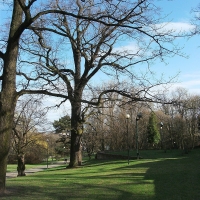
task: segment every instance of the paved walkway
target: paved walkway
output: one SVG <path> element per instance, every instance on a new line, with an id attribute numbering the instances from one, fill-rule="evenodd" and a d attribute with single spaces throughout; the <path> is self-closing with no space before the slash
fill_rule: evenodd
<path id="1" fill-rule="evenodd" d="M 47 170 L 47 165 L 40 165 L 42 166 L 38 166 L 34 168 L 32 168 L 25 170 L 26 176 L 27 176 L 33 173 L 42 171 Z M 67 165 L 66 162 L 62 161 L 61 161 L 51 164 L 48 165 L 48 169 L 51 168 L 60 167 L 58 166 L 63 166 Z M 15 172 L 7 172 L 6 174 L 6 178 L 13 178 L 17 177 L 17 173 L 18 175 L 17 171 L 13 171 Z M 16 166 L 17 168 L 17 165 Z"/>

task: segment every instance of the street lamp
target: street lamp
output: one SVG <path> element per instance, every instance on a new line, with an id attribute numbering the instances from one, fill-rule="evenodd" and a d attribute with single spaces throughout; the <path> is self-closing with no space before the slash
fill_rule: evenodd
<path id="1" fill-rule="evenodd" d="M 164 146 L 164 151 L 166 154 L 166 147 L 163 133 L 162 128 L 163 130 L 163 124 L 164 126 L 163 122 L 160 122 L 160 130 L 161 138 L 161 142 L 162 150 Z"/>
<path id="2" fill-rule="evenodd" d="M 65 145 L 63 148 L 63 158 L 65 162 Z"/>
<path id="3" fill-rule="evenodd" d="M 136 147 L 137 155 L 137 159 L 139 159 L 139 154 L 138 141 L 138 122 L 140 119 L 141 117 L 142 119 L 142 113 L 138 113 L 136 119 Z"/>
<path id="4" fill-rule="evenodd" d="M 129 157 L 130 149 L 129 144 L 129 140 L 128 127 L 128 121 L 130 117 L 130 115 L 128 114 L 126 114 L 126 118 L 127 128 L 127 139 L 128 153 L 128 165 L 129 163 Z"/>
<path id="5" fill-rule="evenodd" d="M 161 149 L 163 149 L 163 133 L 162 135 L 163 122 L 160 122 L 160 128 L 161 142 Z"/>
<path id="6" fill-rule="evenodd" d="M 49 155 L 48 156 L 49 152 L 48 148 L 49 146 L 49 142 L 48 144 L 49 140 L 50 139 L 45 140 L 47 141 L 47 170 L 48 168 L 48 157 Z"/>

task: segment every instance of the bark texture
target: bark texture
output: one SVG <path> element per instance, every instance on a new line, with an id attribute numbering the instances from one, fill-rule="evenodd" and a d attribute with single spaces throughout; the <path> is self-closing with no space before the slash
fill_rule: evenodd
<path id="1" fill-rule="evenodd" d="M 17 166 L 18 175 L 16 176 L 26 176 L 25 171 L 25 161 L 24 156 L 25 158 L 24 154 L 20 154 L 19 156 L 18 154 L 18 168 Z"/>
<path id="2" fill-rule="evenodd" d="M 8 40 L 7 48 L 3 60 L 4 62 L 2 78 L 2 85 L 0 99 L 0 192 L 3 193 L 5 192 L 6 168 L 7 164 L 7 158 L 10 146 L 14 114 L 17 99 L 16 92 L 16 68 L 19 46 L 19 28 L 22 22 L 22 10 L 18 2 L 19 1 L 14 1 L 13 11 L 13 15 L 10 28 L 10 32 Z"/>
<path id="3" fill-rule="evenodd" d="M 81 166 L 82 162 L 82 147 L 81 142 L 83 130 L 83 126 L 81 116 L 81 103 L 79 102 L 73 102 L 72 105 L 71 123 L 72 130 L 71 131 L 71 142 L 70 157 L 70 161 L 69 166 L 72 167 Z M 81 99 L 80 95 L 75 99 Z"/>

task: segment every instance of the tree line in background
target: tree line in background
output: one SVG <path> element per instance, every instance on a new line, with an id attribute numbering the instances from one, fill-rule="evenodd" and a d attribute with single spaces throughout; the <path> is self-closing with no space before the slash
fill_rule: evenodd
<path id="1" fill-rule="evenodd" d="M 165 104 L 143 103 L 139 103 L 127 104 L 123 106 L 118 106 L 116 102 L 110 105 L 110 102 L 104 104 L 104 106 L 89 119 L 89 124 L 85 124 L 83 138 L 85 150 L 87 150 L 89 154 L 93 154 L 94 152 L 108 150 L 126 150 L 129 144 L 134 149 L 136 149 L 136 142 L 137 138 L 136 131 L 136 120 L 138 113 L 142 113 L 142 117 L 138 122 L 138 141 L 139 149 L 165 149 L 163 150 L 172 149 L 181 149 L 186 152 L 190 149 L 197 147 L 200 147 L 200 96 L 196 95 L 191 95 L 182 87 L 171 93 L 172 98 L 180 100 L 181 104 Z M 131 116 L 127 121 L 126 117 L 127 113 Z M 127 122 L 128 124 L 128 135 L 127 132 Z"/>
<path id="2" fill-rule="evenodd" d="M 180 104 L 159 104 L 143 102 L 142 103 L 136 102 L 122 105 L 118 101 L 112 102 L 104 102 L 103 106 L 99 108 L 97 112 L 93 109 L 87 112 L 92 113 L 83 128 L 84 132 L 82 142 L 83 153 L 85 153 L 90 157 L 100 151 L 123 151 L 129 148 L 134 149 L 163 149 L 165 152 L 169 149 L 182 149 L 184 153 L 188 153 L 188 151 L 194 148 L 200 147 L 200 96 L 196 95 L 191 95 L 183 88 L 178 88 L 170 94 L 172 98 L 177 100 Z M 48 112 L 48 108 L 42 108 L 41 99 L 31 97 L 19 100 L 16 108 L 13 126 L 12 145 L 10 150 L 8 163 L 17 163 L 18 176 L 25 176 L 25 164 L 40 163 L 49 159 L 56 160 L 61 158 L 63 160 L 69 158 L 70 151 L 71 131 L 71 119 L 69 115 L 64 116 L 53 122 L 54 131 L 50 133 L 38 131 L 38 127 L 43 127 L 47 124 L 46 115 Z M 125 117 L 128 113 L 130 118 Z M 115 96 L 116 100 L 119 97 Z M 140 113 L 140 118 L 137 117 Z"/>

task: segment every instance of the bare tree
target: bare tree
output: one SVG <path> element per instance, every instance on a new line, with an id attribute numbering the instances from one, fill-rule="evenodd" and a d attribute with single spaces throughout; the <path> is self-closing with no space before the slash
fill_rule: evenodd
<path id="1" fill-rule="evenodd" d="M 49 9 L 53 3 L 51 1 L 43 2 L 35 0 L 25 1 L 27 0 L 16 0 L 12 1 L 6 1 L 0 3 L 5 5 L 9 4 L 9 10 L 11 7 L 10 15 L 10 19 L 5 26 L 1 23 L 1 29 L 0 48 L 1 46 L 0 55 L 0 62 L 1 66 L 0 71 L 1 72 L 0 79 L 1 83 L 0 108 L 0 193 L 4 193 L 5 189 L 6 174 L 7 158 L 9 150 L 13 125 L 14 113 L 15 108 L 17 100 L 21 95 L 27 93 L 25 92 L 26 86 L 18 79 L 16 79 L 17 71 L 17 63 L 19 60 L 19 49 L 21 40 L 23 35 L 24 39 L 24 43 L 28 38 L 27 43 L 32 36 L 32 32 L 29 36 L 26 31 L 32 23 L 38 23 L 43 20 L 42 17 L 44 15 L 49 15 L 52 13 L 61 13 L 72 17 L 78 18 L 82 18 L 86 19 L 86 16 L 77 15 L 73 13 L 73 9 L 69 11 L 62 11 L 58 9 L 54 6 L 51 10 Z M 94 19 L 90 16 L 89 20 L 94 20 L 103 23 L 103 18 L 98 19 Z M 17 90 L 16 80 L 19 80 L 19 84 Z M 23 72 L 19 68 L 18 73 Z M 27 71 L 27 68 L 24 72 L 26 75 Z M 23 92 L 20 90 L 23 89 Z"/>
<path id="2" fill-rule="evenodd" d="M 189 149 L 193 148 L 198 145 L 198 139 L 199 135 L 198 130 L 199 103 L 199 96 L 197 95 L 193 95 L 189 94 L 187 90 L 183 88 L 177 88 L 176 90 L 172 91 L 169 98 L 173 98 L 177 103 L 169 105 L 163 105 L 162 103 L 162 108 L 159 110 L 163 112 L 162 118 L 161 116 L 163 123 L 164 121 L 163 131 L 163 135 L 166 145 L 167 148 L 179 148 L 185 150 L 187 153 Z"/>
<path id="3" fill-rule="evenodd" d="M 11 18 L 10 23 L 7 27 L 7 35 L 1 39 L 1 49 L 0 53 L 1 67 L 0 124 L 0 192 L 3 193 L 5 189 L 6 165 L 10 142 L 15 107 L 18 97 L 26 93 L 41 93 L 64 98 L 63 102 L 69 100 L 72 108 L 71 117 L 72 137 L 71 144 L 70 167 L 80 165 L 82 161 L 81 154 L 81 140 L 83 124 L 85 120 L 85 110 L 82 108 L 88 105 L 97 106 L 101 104 L 103 95 L 114 92 L 124 96 L 128 97 L 133 101 L 158 101 L 158 99 L 148 94 L 149 89 L 162 82 L 150 83 L 146 76 L 146 85 L 142 81 L 143 77 L 137 77 L 132 68 L 141 62 L 149 65 L 157 58 L 163 59 L 165 56 L 177 54 L 179 50 L 173 43 L 174 38 L 173 31 L 169 31 L 165 30 L 161 19 L 155 17 L 158 12 L 158 10 L 151 0 L 119 1 L 108 1 L 104 0 L 86 1 L 61 1 L 63 0 L 42 2 L 33 0 L 29 1 L 21 0 L 14 0 L 12 5 Z M 88 84 L 93 77 L 101 71 L 105 74 L 115 76 L 116 80 L 120 76 L 130 78 L 130 83 L 140 85 L 138 92 L 130 93 L 126 88 L 116 89 L 115 87 L 99 92 L 96 99 L 84 98 L 83 91 L 90 88 Z M 117 49 L 117 42 L 121 42 L 125 40 L 134 42 L 134 50 L 130 51 L 127 49 Z M 62 58 L 71 54 L 74 62 L 72 65 L 63 62 Z M 67 48 L 71 48 L 70 53 L 66 51 L 66 55 L 58 54 L 62 50 L 63 44 L 70 44 Z M 29 53 L 33 53 L 28 61 L 25 65 L 23 56 L 27 58 Z M 16 75 L 26 78 L 27 82 L 22 82 L 22 78 L 16 79 Z M 37 33 L 39 40 L 32 40 Z M 20 83 L 16 90 L 16 80 Z M 59 41 L 56 46 L 53 45 L 54 41 Z M 32 85 L 33 81 L 37 81 L 37 85 Z M 19 45 L 21 48 L 21 53 L 19 57 Z M 34 30 L 28 33 L 27 29 Z M 17 70 L 17 63 L 19 63 L 19 67 Z M 56 33 L 58 36 L 51 36 Z M 52 42 L 48 42 L 51 38 Z M 38 55 L 40 59 L 36 59 Z"/>
<path id="4" fill-rule="evenodd" d="M 35 143 L 35 137 L 32 137 L 32 135 L 37 133 L 39 127 L 45 126 L 46 122 L 46 114 L 48 110 L 45 108 L 41 108 L 41 103 L 39 99 L 35 99 L 32 97 L 27 98 L 29 99 L 24 99 L 20 100 L 17 104 L 14 120 L 13 133 L 13 148 L 17 155 L 18 165 L 17 169 L 18 173 L 18 176 L 25 176 L 25 156 L 27 147 L 33 143 Z"/>
<path id="5" fill-rule="evenodd" d="M 191 34 L 192 36 L 195 35 L 199 35 L 200 33 L 200 18 L 199 14 L 200 10 L 200 4 L 198 4 L 195 9 L 194 7 L 191 11 L 191 12 L 193 15 L 192 21 L 191 19 L 193 26 L 194 24 L 194 28 Z"/>
<path id="6" fill-rule="evenodd" d="M 86 111 L 88 106 L 99 107 L 104 100 L 113 100 L 108 98 L 104 98 L 105 94 L 114 93 L 127 97 L 132 101 L 141 101 L 158 102 L 161 100 L 155 95 L 153 96 L 149 91 L 154 87 L 164 82 L 160 80 L 150 82 L 150 77 L 144 76 L 140 76 L 134 72 L 134 67 L 141 63 L 148 66 L 157 58 L 163 60 L 165 56 L 178 54 L 179 50 L 173 42 L 175 38 L 172 30 L 166 30 L 162 22 L 162 18 L 155 17 L 158 12 L 156 5 L 151 1 L 146 0 L 136 1 L 94 1 L 88 1 L 82 2 L 78 0 L 71 2 L 57 1 L 52 5 L 62 13 L 66 10 L 73 10 L 74 15 L 79 16 L 85 16 L 76 18 L 55 14 L 53 18 L 45 18 L 29 27 L 39 37 L 28 44 L 23 44 L 23 50 L 33 58 L 25 65 L 33 66 L 37 65 L 37 70 L 35 73 L 25 74 L 20 71 L 17 73 L 27 79 L 26 89 L 29 88 L 33 89 L 31 84 L 35 79 L 40 80 L 40 85 L 41 89 L 29 91 L 31 93 L 42 93 L 63 98 L 63 102 L 68 100 L 71 105 L 71 138 L 70 165 L 72 167 L 82 164 L 81 149 L 81 139 L 83 131 L 83 125 L 87 117 Z M 108 76 L 114 77 L 118 82 L 111 88 L 104 88 L 104 90 L 99 90 L 95 98 L 91 97 L 83 92 L 91 89 L 90 81 L 101 72 Z M 133 42 L 134 46 L 133 50 L 117 48 L 117 44 L 124 40 Z M 133 91 L 128 91 L 125 85 L 120 86 L 120 80 L 126 77 L 128 83 L 137 89 Z M 65 62 L 71 54 L 72 61 Z M 19 94 L 23 94 L 23 89 Z M 58 35 L 55 38 L 54 34 Z"/>

